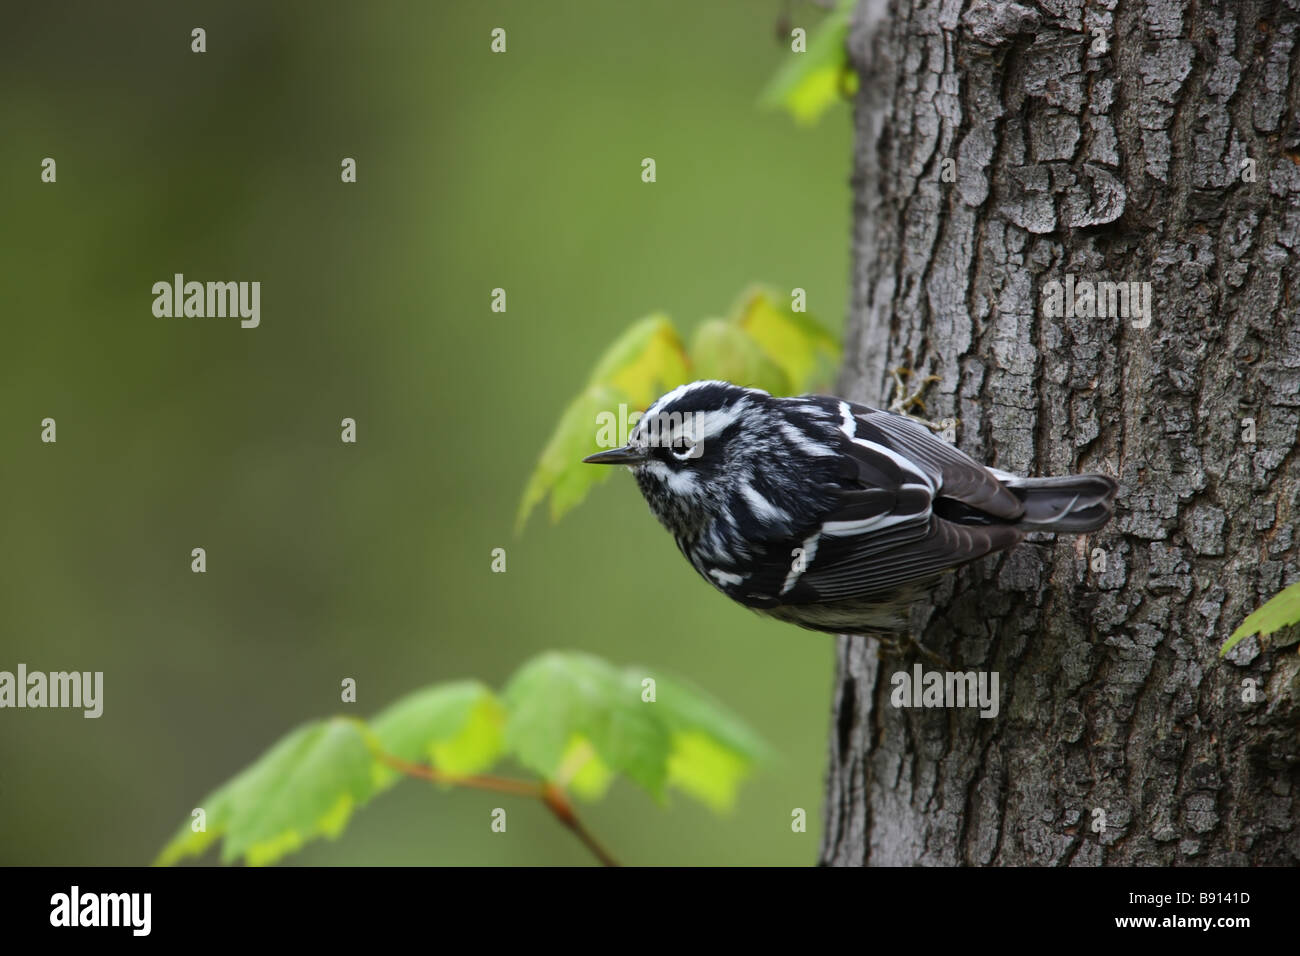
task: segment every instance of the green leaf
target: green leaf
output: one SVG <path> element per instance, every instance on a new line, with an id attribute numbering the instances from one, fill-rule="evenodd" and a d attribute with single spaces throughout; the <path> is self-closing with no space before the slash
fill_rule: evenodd
<path id="1" fill-rule="evenodd" d="M 1283 590 L 1246 618 L 1220 649 L 1220 656 L 1225 655 L 1242 640 L 1255 634 L 1265 637 L 1287 626 L 1300 622 L 1300 580 Z"/>
<path id="2" fill-rule="evenodd" d="M 591 800 L 604 794 L 615 774 L 622 773 L 662 800 L 669 785 L 719 811 L 732 806 L 741 782 L 757 763 L 770 757 L 767 747 L 742 721 L 717 702 L 684 681 L 635 667 L 619 670 L 597 658 L 574 652 L 552 652 L 533 659 L 518 671 L 503 694 L 511 713 L 506 742 L 521 763 L 552 781 L 559 777 L 578 795 Z M 643 700 L 643 681 L 652 675 L 655 681 L 655 701 Z"/>
<path id="3" fill-rule="evenodd" d="M 194 833 L 187 822 L 158 856 L 157 864 L 167 865 L 204 851 L 215 839 L 223 837 L 222 862 L 231 862 L 243 857 L 250 866 L 272 863 L 318 836 L 335 837 L 344 828 L 353 810 L 367 802 L 376 790 L 375 764 L 369 732 L 358 720 L 336 718 L 302 725 L 277 743 L 255 763 L 199 804 L 206 811 L 206 833 Z"/>
<path id="4" fill-rule="evenodd" d="M 580 459 L 600 449 L 597 440 L 602 415 L 612 414 L 617 421 L 620 404 L 630 404 L 626 394 L 609 386 L 589 385 L 567 408 L 542 452 L 538 463 L 525 488 L 516 518 L 516 531 L 521 530 L 534 507 L 550 494 L 552 520 L 556 520 L 583 500 L 591 487 L 609 477 L 615 469 L 584 464 Z"/>
<path id="5" fill-rule="evenodd" d="M 622 423 L 620 405 L 627 406 L 622 415 L 644 410 L 656 397 L 688 380 L 686 358 L 672 323 L 663 315 L 653 315 L 634 324 L 609 347 L 597 363 L 587 386 L 569 405 L 547 443 L 524 489 L 516 519 L 516 532 L 521 531 L 534 507 L 550 494 L 550 512 L 553 522 L 584 500 L 591 487 L 607 479 L 616 469 L 582 464 L 582 458 L 600 449 L 597 437 L 617 436 L 620 429 L 607 427 L 611 421 L 616 427 Z"/>
<path id="6" fill-rule="evenodd" d="M 337 837 L 355 811 L 398 779 L 380 759 L 382 753 L 412 762 L 426 760 L 451 776 L 470 776 L 486 769 L 509 751 L 527 768 L 589 800 L 602 796 L 620 773 L 662 801 L 671 785 L 720 812 L 733 805 L 739 784 L 768 753 L 766 746 L 743 722 L 707 695 L 679 679 L 655 674 L 655 700 L 643 699 L 647 668 L 618 669 L 591 654 L 551 652 L 533 659 L 516 672 L 500 699 L 478 681 L 463 681 L 424 688 L 399 699 L 367 723 L 343 717 L 305 723 L 283 737 L 251 765 L 201 801 L 206 829 L 195 833 L 187 821 L 161 851 L 155 864 L 170 865 L 203 852 L 222 839 L 222 863 L 272 864 L 317 837 Z"/>
<path id="7" fill-rule="evenodd" d="M 698 376 L 703 379 L 720 379 L 744 386 L 759 388 L 777 395 L 787 394 L 792 386 L 789 379 L 778 364 L 771 360 L 758 343 L 736 324 L 719 319 L 709 319 L 700 325 L 692 339 L 690 354 L 692 364 Z"/>
<path id="8" fill-rule="evenodd" d="M 723 812 L 733 807 L 740 784 L 750 771 L 750 763 L 735 752 L 721 745 L 704 733 L 694 731 L 673 734 L 673 748 L 669 760 L 669 783 L 705 804 L 716 812 Z"/>
<path id="9" fill-rule="evenodd" d="M 805 313 L 794 312 L 771 292 L 759 289 L 749 293 L 744 299 L 736 317 L 736 323 L 782 371 L 791 384 L 790 391 L 777 394 L 802 393 L 830 386 L 840 360 L 839 342 L 817 322 Z"/>
<path id="10" fill-rule="evenodd" d="M 664 796 L 671 746 L 669 729 L 657 716 L 652 706 L 642 702 L 639 685 L 601 659 L 576 652 L 550 652 L 528 662 L 512 677 L 502 695 L 510 711 L 506 734 L 507 745 L 521 763 L 550 781 L 557 776 L 576 741 L 586 740 L 607 769 L 627 776 L 662 801 Z"/>
<path id="11" fill-rule="evenodd" d="M 680 339 L 670 320 L 662 314 L 655 314 L 635 323 L 608 348 L 597 364 L 589 380 L 591 386 L 606 385 L 622 393 L 633 409 L 644 410 L 655 398 L 688 380 L 686 359 Z"/>
<path id="12" fill-rule="evenodd" d="M 565 768 L 572 768 L 567 781 L 563 781 L 573 793 L 587 800 L 595 800 L 604 796 L 616 776 L 615 772 L 602 762 L 589 741 L 580 735 L 575 737 L 561 762 L 561 777 Z"/>
<path id="13" fill-rule="evenodd" d="M 805 53 L 787 52 L 788 60 L 767 85 L 760 97 L 760 105 L 766 108 L 784 108 L 800 125 L 809 125 L 817 121 L 829 107 L 841 99 L 842 85 L 847 85 L 845 92 L 852 93 L 856 90 L 856 74 L 850 70 L 846 45 L 853 0 L 842 0 L 812 33 Z"/>
<path id="14" fill-rule="evenodd" d="M 647 675 L 654 677 L 656 690 L 655 706 L 672 733 L 672 751 L 669 764 L 669 783 L 718 811 L 729 809 L 734 803 L 740 784 L 757 764 L 771 760 L 771 752 L 758 735 L 739 718 L 709 695 L 683 680 L 631 667 L 630 672 L 637 683 Z"/>
<path id="15" fill-rule="evenodd" d="M 659 708 L 664 721 L 673 732 L 703 732 L 721 744 L 752 763 L 764 762 L 772 758 L 771 751 L 758 735 L 742 720 L 710 695 L 681 678 L 664 674 L 656 669 L 634 667 L 627 669 L 632 681 L 638 688 L 647 676 L 655 680 L 656 697 L 655 706 Z"/>
<path id="16" fill-rule="evenodd" d="M 410 762 L 427 761 L 446 773 L 463 776 L 479 773 L 492 766 L 504 752 L 505 708 L 490 689 L 474 680 L 431 686 L 410 694 L 391 705 L 369 722 L 375 739 L 382 751 Z M 386 786 L 401 776 L 390 768 L 383 768 L 382 780 Z"/>

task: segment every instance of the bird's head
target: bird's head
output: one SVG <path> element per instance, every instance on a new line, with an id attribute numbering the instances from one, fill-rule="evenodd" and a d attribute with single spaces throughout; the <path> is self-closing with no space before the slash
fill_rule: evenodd
<path id="1" fill-rule="evenodd" d="M 720 504 L 729 500 L 747 475 L 752 476 L 765 447 L 770 444 L 764 434 L 770 424 L 764 407 L 772 400 L 768 393 L 719 381 L 700 381 L 686 384 L 662 396 L 645 412 L 631 433 L 627 445 L 591 455 L 583 461 L 596 464 L 622 464 L 630 467 L 651 509 L 668 530 L 679 537 L 691 537 L 713 518 Z"/>

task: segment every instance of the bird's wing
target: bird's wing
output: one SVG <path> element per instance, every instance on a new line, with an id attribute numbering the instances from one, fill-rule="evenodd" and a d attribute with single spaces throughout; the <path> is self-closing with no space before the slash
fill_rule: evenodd
<path id="1" fill-rule="evenodd" d="M 866 443 L 879 445 L 902 455 L 925 472 L 935 486 L 936 493 L 999 518 L 1014 520 L 1024 515 L 1023 503 L 991 471 L 951 445 L 937 438 L 925 427 L 905 417 L 854 403 L 846 403 L 852 416 L 854 435 L 845 437 L 859 447 Z"/>
<path id="2" fill-rule="evenodd" d="M 790 604 L 819 603 L 884 596 L 910 584 L 922 582 L 940 573 L 1011 545 L 1018 541 L 1021 534 L 1009 525 L 960 525 L 932 515 L 923 521 L 900 525 L 887 532 L 835 537 L 822 534 L 816 542 L 816 553 L 804 572 L 783 588 L 779 603 Z"/>
<path id="3" fill-rule="evenodd" d="M 990 471 L 910 420 L 863 406 L 838 401 L 843 489 L 836 503 L 803 540 L 803 571 L 792 565 L 778 589 L 778 603 L 797 604 L 868 598 L 917 582 L 1015 543 L 1022 535 L 1008 523 L 1023 514 L 1023 505 Z M 946 520 L 933 512 L 936 499 L 952 499 L 992 517 L 989 524 L 965 524 Z"/>

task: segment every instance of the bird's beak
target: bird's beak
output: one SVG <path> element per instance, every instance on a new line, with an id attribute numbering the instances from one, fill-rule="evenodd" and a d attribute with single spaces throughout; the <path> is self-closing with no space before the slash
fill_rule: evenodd
<path id="1" fill-rule="evenodd" d="M 648 458 L 645 451 L 633 445 L 607 450 L 585 457 L 582 461 L 586 463 L 613 465 L 631 465 L 643 462 Z"/>

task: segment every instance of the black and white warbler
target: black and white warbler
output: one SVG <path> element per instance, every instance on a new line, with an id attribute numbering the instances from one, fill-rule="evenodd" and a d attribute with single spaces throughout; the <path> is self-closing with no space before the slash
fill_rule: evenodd
<path id="1" fill-rule="evenodd" d="M 941 573 L 1017 543 L 1030 531 L 1087 532 L 1101 527 L 1111 518 L 1117 483 L 1101 473 L 1031 480 L 983 466 L 907 417 L 827 396 L 785 398 L 719 381 L 699 381 L 682 386 L 656 400 L 637 424 L 626 446 L 590 455 L 584 462 L 629 465 L 649 506 L 699 573 L 727 596 L 755 610 L 806 628 L 834 633 L 875 634 L 905 631 L 908 608 Z"/>

